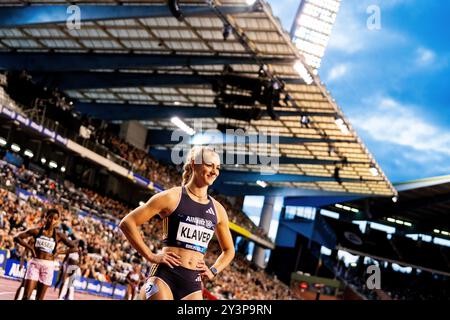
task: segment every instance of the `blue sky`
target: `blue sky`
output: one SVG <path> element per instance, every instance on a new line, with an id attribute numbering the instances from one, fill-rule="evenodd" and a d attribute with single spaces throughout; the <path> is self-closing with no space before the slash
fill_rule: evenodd
<path id="1" fill-rule="evenodd" d="M 450 174 L 450 31 L 450 23 L 447 16 L 450 11 L 450 1 L 426 0 L 342 0 L 341 5 L 322 64 L 319 75 L 363 141 L 375 158 L 391 182 L 398 182 Z M 279 17 L 285 30 L 290 31 L 300 0 L 268 0 L 275 15 Z M 245 197 L 244 211 L 258 224 L 263 197 Z M 381 18 L 381 30 L 371 30 L 367 29 L 367 20 L 370 16 L 366 11 L 370 5 L 376 5 L 380 8 Z M 282 198 L 278 198 L 269 235 L 275 237 Z"/>
<path id="2" fill-rule="evenodd" d="M 392 182 L 397 182 L 442 175 L 450 174 L 450 31 L 450 23 L 447 16 L 450 11 L 450 1 L 426 0 L 343 0 L 331 36 L 319 73 L 320 77 L 334 97 L 356 131 Z M 269 0 L 275 15 L 279 17 L 285 29 L 289 32 L 300 0 Z M 365 24 L 370 15 L 366 11 L 370 5 L 378 5 L 381 13 L 381 30 L 369 30 Z"/>

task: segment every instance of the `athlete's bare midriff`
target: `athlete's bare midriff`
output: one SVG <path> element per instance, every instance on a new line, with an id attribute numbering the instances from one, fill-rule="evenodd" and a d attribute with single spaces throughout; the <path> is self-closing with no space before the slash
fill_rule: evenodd
<path id="1" fill-rule="evenodd" d="M 198 262 L 203 261 L 204 257 L 204 254 L 202 253 L 187 249 L 177 247 L 173 247 L 167 246 L 169 247 L 163 247 L 162 251 L 165 252 L 172 252 L 180 256 L 181 266 L 185 268 L 193 270 L 197 270 L 197 266 Z"/>
<path id="2" fill-rule="evenodd" d="M 47 253 L 40 250 L 36 250 L 37 259 L 43 260 L 47 260 L 51 261 L 54 260 L 54 255 L 52 254 Z"/>

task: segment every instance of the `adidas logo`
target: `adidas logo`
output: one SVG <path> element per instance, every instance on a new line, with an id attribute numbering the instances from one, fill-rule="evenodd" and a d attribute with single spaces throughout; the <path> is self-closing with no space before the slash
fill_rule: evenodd
<path id="1" fill-rule="evenodd" d="M 201 282 L 202 280 L 200 274 L 195 280 L 195 282 Z"/>
<path id="2" fill-rule="evenodd" d="M 206 212 L 212 215 L 216 215 L 214 213 L 214 210 L 211 208 L 209 208 Z"/>

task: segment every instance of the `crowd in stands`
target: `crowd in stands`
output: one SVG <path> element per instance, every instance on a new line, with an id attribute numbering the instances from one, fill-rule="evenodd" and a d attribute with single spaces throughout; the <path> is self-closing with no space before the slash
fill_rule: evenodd
<path id="1" fill-rule="evenodd" d="M 23 167 L 18 168 L 2 161 L 0 167 L 0 249 L 7 249 L 11 258 L 20 259 L 23 253 L 23 248 L 14 244 L 13 237 L 17 232 L 39 225 L 45 209 L 52 207 L 57 208 L 61 213 L 61 230 L 85 241 L 87 245 L 86 253 L 83 257 L 81 265 L 82 275 L 102 281 L 117 283 L 124 283 L 126 275 L 131 269 L 134 263 L 143 264 L 143 273 L 148 273 L 150 265 L 143 262 L 121 233 L 113 224 L 132 209 L 124 204 L 84 188 L 78 188 L 68 182 L 60 183 L 44 176 L 28 170 Z M 214 282 L 206 284 L 211 292 L 221 298 L 228 299 L 290 299 L 295 297 L 285 285 L 268 275 L 262 270 L 253 270 L 248 262 L 242 257 L 237 256 L 235 260 Z M 144 224 L 142 234 L 153 252 L 162 249 L 162 230 L 160 222 Z M 211 249 L 207 255 L 207 262 L 211 264 L 217 258 L 219 247 L 217 242 L 211 242 Z M 26 198 L 14 192 L 17 187 L 27 192 L 31 195 Z M 60 263 L 64 257 L 60 256 Z"/>
<path id="2" fill-rule="evenodd" d="M 166 189 L 177 185 L 181 185 L 181 176 L 176 168 L 167 166 L 160 163 L 146 152 L 133 146 L 117 136 L 105 129 L 99 129 L 92 134 L 91 139 L 97 143 L 101 144 L 106 147 L 112 152 L 124 159 L 131 165 L 133 172 L 137 173 L 162 186 Z"/>
<path id="3" fill-rule="evenodd" d="M 28 199 L 23 198 L 23 193 L 18 195 L 5 189 L 0 189 L 0 195 L 2 223 L 0 238 L 0 248 L 8 249 L 12 258 L 20 259 L 23 248 L 14 244 L 12 237 L 20 231 L 39 225 L 44 211 L 51 207 L 58 209 L 61 214 L 61 229 L 68 234 L 84 240 L 87 246 L 87 251 L 81 266 L 83 276 L 92 278 L 102 281 L 123 281 L 132 264 L 137 258 L 128 242 L 123 240 L 120 234 L 114 229 L 114 225 L 105 223 L 101 216 L 78 214 L 83 210 L 94 212 L 98 209 L 100 196 L 90 192 L 90 196 L 98 200 L 89 203 L 88 195 L 83 193 L 81 189 L 73 193 L 60 184 L 46 177 L 41 177 L 34 173 L 23 168 L 16 169 L 12 166 L 3 164 L 1 168 L 0 183 L 5 186 L 7 180 L 14 179 L 21 190 L 32 191 Z M 119 215 L 123 215 L 130 209 L 128 208 Z"/>

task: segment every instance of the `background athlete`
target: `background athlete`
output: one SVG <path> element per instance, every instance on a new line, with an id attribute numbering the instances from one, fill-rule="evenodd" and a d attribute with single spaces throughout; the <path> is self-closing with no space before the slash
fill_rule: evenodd
<path id="1" fill-rule="evenodd" d="M 48 209 L 45 215 L 45 219 L 44 226 L 29 229 L 18 234 L 14 237 L 14 241 L 23 246 L 31 252 L 33 258 L 29 261 L 25 277 L 25 288 L 24 299 L 29 300 L 33 290 L 37 289 L 36 300 L 43 300 L 48 287 L 52 284 L 54 273 L 54 267 L 57 244 L 61 241 L 69 247 L 74 247 L 73 243 L 68 240 L 65 235 L 57 231 L 60 215 L 57 209 Z M 30 245 L 25 239 L 30 237 L 34 237 L 34 245 Z"/>
<path id="2" fill-rule="evenodd" d="M 24 247 L 24 250 L 21 255 L 20 264 L 19 269 L 23 272 L 23 276 L 19 287 L 16 291 L 15 295 L 14 300 L 22 300 L 25 290 L 25 282 L 26 266 L 25 266 L 32 257 L 32 255 L 28 249 L 27 251 Z M 29 245 L 33 245 L 31 242 Z"/>
<path id="3" fill-rule="evenodd" d="M 62 274 L 60 280 L 59 300 L 74 300 L 74 282 L 77 277 L 81 276 L 80 264 L 85 250 L 85 245 L 84 241 L 80 239 L 75 239 L 72 233 L 71 240 L 76 243 L 76 247 L 70 248 L 66 251 L 66 255 L 63 264 Z"/>
<path id="4" fill-rule="evenodd" d="M 126 295 L 125 295 L 124 299 L 127 300 L 133 300 L 138 293 L 139 287 L 143 279 L 143 276 L 141 270 L 141 266 L 137 264 L 134 264 L 132 268 L 128 273 L 126 277 L 127 289 Z"/>

